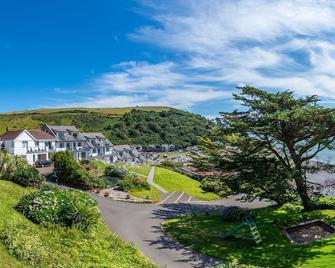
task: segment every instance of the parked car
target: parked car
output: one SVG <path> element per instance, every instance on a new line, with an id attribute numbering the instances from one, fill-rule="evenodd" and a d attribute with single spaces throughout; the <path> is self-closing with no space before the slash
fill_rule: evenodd
<path id="1" fill-rule="evenodd" d="M 52 162 L 48 160 L 39 160 L 35 162 L 35 167 L 40 168 L 46 167 L 50 167 L 52 164 Z"/>

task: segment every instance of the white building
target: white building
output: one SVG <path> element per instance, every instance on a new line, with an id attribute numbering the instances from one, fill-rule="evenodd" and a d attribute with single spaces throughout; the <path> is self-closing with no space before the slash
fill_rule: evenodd
<path id="1" fill-rule="evenodd" d="M 104 161 L 108 163 L 111 162 L 112 144 L 103 134 L 99 133 L 82 133 L 74 126 L 52 126 L 45 124 L 42 128 L 43 130 L 56 138 L 56 151 L 68 151 L 72 152 L 73 156 L 77 161 L 84 160 L 89 160 L 96 159 Z"/>
<path id="2" fill-rule="evenodd" d="M 43 131 L 39 130 L 34 130 L 30 131 L 26 130 L 17 130 L 15 131 L 8 131 L 4 134 L 0 136 L 0 148 L 4 148 L 11 154 L 20 156 L 26 159 L 30 164 L 34 164 L 38 160 L 50 160 L 51 154 L 55 149 L 56 141 L 55 137 Z"/>

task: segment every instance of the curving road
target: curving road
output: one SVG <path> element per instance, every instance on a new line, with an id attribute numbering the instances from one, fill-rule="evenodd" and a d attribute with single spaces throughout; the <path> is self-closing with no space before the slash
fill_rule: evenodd
<path id="1" fill-rule="evenodd" d="M 191 250 L 186 248 L 165 236 L 161 229 L 161 224 L 166 218 L 191 212 L 200 213 L 212 210 L 220 210 L 224 209 L 223 203 L 225 206 L 234 205 L 239 205 L 245 207 L 260 207 L 269 205 L 264 202 L 242 203 L 236 200 L 236 197 L 229 198 L 212 204 L 164 204 L 160 205 L 154 204 L 138 204 L 115 201 L 94 194 L 94 198 L 98 201 L 105 223 L 123 239 L 135 243 L 147 257 L 160 266 L 170 268 L 216 267 L 220 262 L 209 257 L 197 253 Z"/>

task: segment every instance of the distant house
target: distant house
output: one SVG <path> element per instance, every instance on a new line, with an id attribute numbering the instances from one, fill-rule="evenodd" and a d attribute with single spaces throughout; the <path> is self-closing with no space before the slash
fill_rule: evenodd
<path id="1" fill-rule="evenodd" d="M 52 135 L 56 138 L 56 151 L 68 151 L 72 152 L 73 156 L 77 161 L 84 160 L 90 160 L 95 159 L 102 160 L 106 162 L 110 162 L 112 154 L 112 143 L 101 133 L 82 133 L 74 126 L 52 126 L 45 124 L 42 129 Z"/>
<path id="2" fill-rule="evenodd" d="M 112 158 L 112 162 L 114 163 L 119 162 L 124 162 L 130 164 L 137 163 L 141 163 L 146 161 L 146 159 L 141 152 L 140 152 L 135 148 L 137 147 L 132 147 L 128 145 L 117 145 L 113 146 Z"/>
<path id="3" fill-rule="evenodd" d="M 38 160 L 49 160 L 51 156 L 51 153 L 55 151 L 56 143 L 56 138 L 52 135 L 46 132 L 39 130 L 17 130 L 13 131 L 8 131 L 0 136 L 0 147 L 6 149 L 10 154 L 20 156 L 26 159 L 30 164 L 34 164 Z"/>
<path id="4" fill-rule="evenodd" d="M 165 144 L 159 145 L 149 144 L 147 145 L 142 147 L 142 151 L 145 152 L 171 152 L 176 150 L 176 146 L 175 146 L 171 144 Z"/>

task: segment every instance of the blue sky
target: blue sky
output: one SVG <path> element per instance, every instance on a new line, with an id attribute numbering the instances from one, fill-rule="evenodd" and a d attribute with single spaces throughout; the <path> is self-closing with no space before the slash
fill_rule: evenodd
<path id="1" fill-rule="evenodd" d="M 74 0 L 40 1 L 13 0 L 0 2 L 0 112 L 46 107 L 116 107 L 142 105 L 160 105 L 171 106 L 214 117 L 218 112 L 235 109 L 239 105 L 231 99 L 236 86 L 246 84 L 271 90 L 293 89 L 299 95 L 319 94 L 326 106 L 333 106 L 335 89 L 335 3 L 331 1 L 285 1 L 173 0 L 169 1 L 121 0 Z"/>

